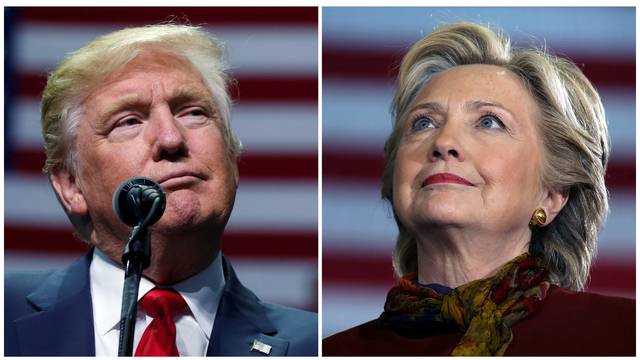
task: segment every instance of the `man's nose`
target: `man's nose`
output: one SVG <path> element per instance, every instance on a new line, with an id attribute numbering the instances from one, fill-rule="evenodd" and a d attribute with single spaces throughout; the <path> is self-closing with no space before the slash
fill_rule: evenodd
<path id="1" fill-rule="evenodd" d="M 149 135 L 152 148 L 152 156 L 154 161 L 167 160 L 174 160 L 187 155 L 187 147 L 185 135 L 184 133 L 186 129 L 175 119 L 173 114 L 167 106 L 166 108 L 157 109 L 151 114 L 151 118 L 149 122 Z"/>

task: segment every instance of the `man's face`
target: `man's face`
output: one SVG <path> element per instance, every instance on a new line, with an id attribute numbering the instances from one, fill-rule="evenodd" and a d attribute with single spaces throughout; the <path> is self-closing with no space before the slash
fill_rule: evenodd
<path id="1" fill-rule="evenodd" d="M 197 73 L 181 59 L 150 53 L 143 53 L 120 72 L 113 75 L 98 89 L 92 93 L 84 104 L 84 115 L 80 121 L 76 142 L 78 165 L 76 182 L 84 198 L 95 232 L 94 241 L 101 242 L 107 239 L 126 239 L 129 229 L 117 219 L 112 210 L 112 194 L 124 180 L 137 175 L 149 177 L 160 183 L 167 195 L 166 211 L 159 222 L 152 227 L 152 232 L 170 235 L 214 227 L 221 231 L 227 221 L 233 206 L 237 184 L 237 169 L 234 161 L 229 157 L 220 128 L 217 112 L 207 88 Z"/>

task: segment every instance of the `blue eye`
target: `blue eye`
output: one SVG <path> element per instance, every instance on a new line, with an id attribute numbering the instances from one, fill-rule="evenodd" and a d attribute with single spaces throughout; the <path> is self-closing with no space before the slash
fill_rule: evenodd
<path id="1" fill-rule="evenodd" d="M 433 128 L 435 127 L 432 120 L 426 117 L 421 116 L 414 121 L 412 127 L 412 131 L 420 131 L 429 128 Z"/>
<path id="2" fill-rule="evenodd" d="M 497 117 L 493 115 L 483 115 L 480 119 L 479 123 L 480 127 L 489 129 L 490 128 L 505 128 L 505 126 L 503 122 Z"/>

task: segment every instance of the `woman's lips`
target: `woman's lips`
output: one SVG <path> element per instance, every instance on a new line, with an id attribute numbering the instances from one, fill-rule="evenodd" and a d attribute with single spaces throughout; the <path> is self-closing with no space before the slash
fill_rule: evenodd
<path id="1" fill-rule="evenodd" d="M 426 178 L 423 182 L 422 187 L 434 184 L 443 183 L 451 183 L 465 185 L 470 186 L 474 186 L 472 183 L 463 178 L 453 174 L 447 173 L 437 173 Z"/>

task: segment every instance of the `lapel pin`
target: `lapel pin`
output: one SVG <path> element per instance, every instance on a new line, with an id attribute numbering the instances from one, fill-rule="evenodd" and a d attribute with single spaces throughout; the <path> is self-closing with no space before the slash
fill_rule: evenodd
<path id="1" fill-rule="evenodd" d="M 273 347 L 260 341 L 254 338 L 251 350 L 255 350 L 267 355 L 269 354 L 272 348 Z"/>

